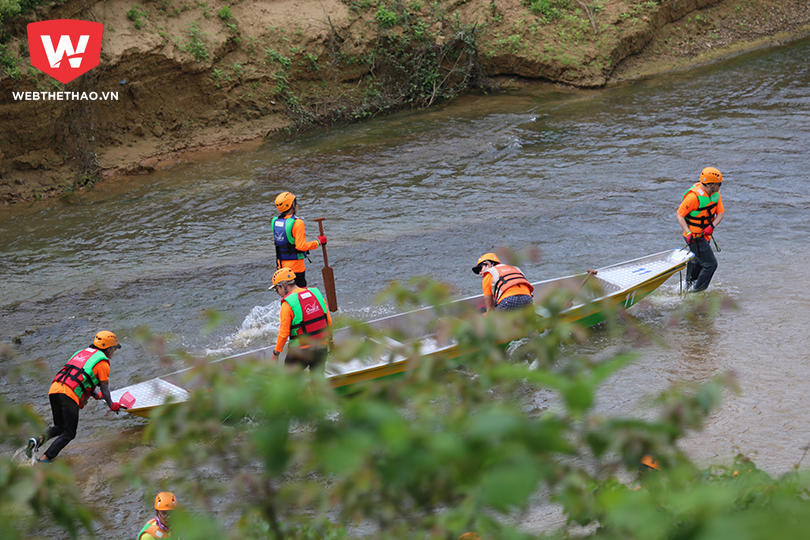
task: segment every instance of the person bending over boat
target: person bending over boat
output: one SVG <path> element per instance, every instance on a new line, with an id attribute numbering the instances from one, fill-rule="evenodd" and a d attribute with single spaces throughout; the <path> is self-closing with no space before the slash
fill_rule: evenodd
<path id="1" fill-rule="evenodd" d="M 170 492 L 161 492 L 156 496 L 154 506 L 156 511 L 156 515 L 146 523 L 138 534 L 136 540 L 155 540 L 172 539 L 172 535 L 170 519 L 170 512 L 177 507 L 177 501 L 175 495 Z"/>
<path id="2" fill-rule="evenodd" d="M 323 363 L 328 352 L 328 347 L 331 340 L 331 330 L 332 320 L 321 292 L 315 287 L 299 287 L 295 282 L 296 275 L 289 268 L 282 268 L 275 272 L 272 279 L 273 286 L 269 289 L 276 291 L 281 297 L 280 326 L 273 357 L 277 360 L 289 337 L 290 342 L 284 365 L 297 364 L 314 369 Z"/>
<path id="3" fill-rule="evenodd" d="M 473 273 L 482 275 L 482 287 L 488 313 L 493 310 L 504 311 L 519 310 L 533 303 L 532 295 L 533 287 L 525 277 L 519 268 L 501 263 L 498 257 L 493 253 L 486 253 L 479 258 L 476 266 L 472 268 Z"/>
<path id="4" fill-rule="evenodd" d="M 694 184 L 684 195 L 675 216 L 683 231 L 683 235 L 691 251 L 696 256 L 687 263 L 687 277 L 686 290 L 695 292 L 705 290 L 708 286 L 717 268 L 718 264 L 710 245 L 710 241 L 714 230 L 724 218 L 724 206 L 719 192 L 723 178 L 721 172 L 713 167 L 706 167 L 701 172 L 699 182 Z"/>
<path id="5" fill-rule="evenodd" d="M 298 203 L 296 197 L 291 192 L 282 192 L 275 198 L 275 204 L 280 214 L 273 220 L 273 230 L 277 264 L 277 269 L 288 268 L 296 274 L 296 284 L 300 287 L 306 287 L 307 283 L 305 276 L 305 259 L 309 251 L 327 243 L 327 237 L 320 235 L 317 240 L 307 241 L 304 221 L 295 215 L 298 209 Z"/>
<path id="6" fill-rule="evenodd" d="M 26 453 L 29 458 L 38 450 L 43 443 L 53 437 L 58 437 L 37 461 L 41 463 L 51 463 L 61 451 L 76 435 L 80 410 L 87 402 L 88 398 L 103 399 L 111 410 L 117 414 L 121 407 L 119 403 L 112 401 L 109 388 L 110 361 L 115 351 L 121 348 L 115 335 L 108 331 L 101 331 L 96 334 L 92 346 L 75 353 L 55 377 L 49 389 L 49 397 L 54 423 L 43 435 L 29 439 Z"/>

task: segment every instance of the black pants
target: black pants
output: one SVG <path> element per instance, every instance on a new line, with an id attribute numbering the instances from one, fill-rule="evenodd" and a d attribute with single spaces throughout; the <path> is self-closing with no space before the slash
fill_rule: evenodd
<path id="1" fill-rule="evenodd" d="M 79 417 L 79 405 L 67 395 L 59 393 L 60 394 L 50 394 L 49 398 L 52 410 L 53 418 L 53 426 L 48 429 L 45 434 L 44 441 L 56 437 L 58 437 L 44 454 L 48 459 L 52 460 L 58 455 L 67 444 L 74 439 L 76 435 Z"/>
<path id="2" fill-rule="evenodd" d="M 295 283 L 298 287 L 303 288 L 307 286 L 307 282 L 305 276 L 305 270 L 304 272 L 296 273 L 295 282 Z"/>
<path id="3" fill-rule="evenodd" d="M 708 241 L 703 236 L 693 240 L 689 245 L 690 249 L 696 256 L 687 263 L 687 280 L 693 282 L 692 291 L 700 291 L 704 290 L 708 287 L 717 268 L 718 264 L 715 256 Z"/>
<path id="4" fill-rule="evenodd" d="M 284 363 L 287 365 L 298 364 L 308 368 L 312 371 L 323 364 L 328 352 L 328 347 L 323 347 L 312 346 L 305 348 L 293 347 L 289 348 Z"/>

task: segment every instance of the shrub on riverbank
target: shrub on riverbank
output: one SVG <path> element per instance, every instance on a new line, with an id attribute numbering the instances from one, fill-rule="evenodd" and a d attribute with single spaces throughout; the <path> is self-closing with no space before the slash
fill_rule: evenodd
<path id="1" fill-rule="evenodd" d="M 538 336 L 524 316 L 485 317 L 472 313 L 454 319 L 438 330 L 479 351 L 460 359 L 447 358 L 425 363 L 396 382 L 370 382 L 360 393 L 351 397 L 337 397 L 323 379 L 260 362 L 246 362 L 230 372 L 215 364 L 201 364 L 194 375 L 204 383 L 188 402 L 158 410 L 143 432 L 143 449 L 122 448 L 117 455 L 122 465 L 118 478 L 93 479 L 92 485 L 168 487 L 184 502 L 172 521 L 185 540 L 212 538 L 333 539 L 362 536 L 378 538 L 452 538 L 474 529 L 484 538 L 530 538 L 515 525 L 529 508 L 551 502 L 561 505 L 570 521 L 592 526 L 591 538 L 793 538 L 810 524 L 804 477 L 795 472 L 775 481 L 743 456 L 728 465 L 699 470 L 678 448 L 678 440 L 701 425 L 734 382 L 723 376 L 701 385 L 674 388 L 657 399 L 655 419 L 644 420 L 632 415 L 602 415 L 595 407 L 598 390 L 617 371 L 630 368 L 635 356 L 628 350 L 600 360 L 569 354 L 572 343 L 589 335 L 582 327 L 558 325 Z M 90 535 L 90 508 L 97 504 L 70 487 L 74 483 L 63 464 L 29 469 L 4 460 L 0 509 L 12 538 L 27 538 L 48 523 L 75 538 Z M 31 412 L 0 401 L 2 437 L 25 441 L 23 427 Z M 389 294 L 407 304 L 443 303 L 448 291 L 434 284 L 423 284 L 418 296 L 398 287 Z M 374 346 L 362 324 L 356 324 L 357 339 L 339 344 L 336 358 L 355 358 Z M 497 344 L 499 335 L 517 330 L 530 336 L 521 344 L 519 355 Z M 544 304 L 554 318 L 567 298 L 562 292 Z M 659 470 L 647 468 L 639 462 L 648 453 L 658 458 Z M 76 470 L 76 478 L 89 481 L 88 471 Z M 4 365 L 9 366 L 11 351 L 5 350 Z M 114 506 L 97 517 L 115 514 Z"/>

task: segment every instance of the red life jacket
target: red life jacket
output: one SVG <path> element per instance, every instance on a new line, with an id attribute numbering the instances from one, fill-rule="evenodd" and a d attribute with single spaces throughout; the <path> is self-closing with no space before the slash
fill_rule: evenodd
<path id="1" fill-rule="evenodd" d="M 297 347 L 302 346 L 299 337 L 307 336 L 307 341 L 326 345 L 329 324 L 326 312 L 327 307 L 322 295 L 316 287 L 308 288 L 297 289 L 284 297 L 283 302 L 287 302 L 292 309 L 293 313 L 290 330 L 290 347 Z"/>
<path id="2" fill-rule="evenodd" d="M 76 353 L 56 375 L 53 382 L 63 383 L 74 392 L 78 399 L 80 408 L 83 408 L 95 388 L 100 382 L 93 369 L 99 362 L 107 362 L 109 365 L 109 360 L 105 354 L 101 351 L 92 347 L 90 347 Z"/>
<path id="3" fill-rule="evenodd" d="M 484 271 L 492 276 L 492 295 L 497 305 L 505 291 L 512 287 L 519 285 L 524 285 L 528 287 L 530 294 L 534 291 L 533 287 L 518 268 L 504 264 L 498 264 Z"/>

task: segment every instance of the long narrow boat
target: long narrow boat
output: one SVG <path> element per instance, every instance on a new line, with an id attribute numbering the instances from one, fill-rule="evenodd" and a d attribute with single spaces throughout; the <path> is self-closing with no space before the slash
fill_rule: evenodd
<path id="1" fill-rule="evenodd" d="M 349 393 L 357 386 L 367 381 L 396 376 L 416 367 L 422 359 L 438 356 L 453 357 L 472 352 L 461 350 L 458 343 L 450 337 L 444 337 L 437 322 L 441 318 L 483 309 L 484 299 L 482 294 L 462 299 L 443 306 L 440 314 L 432 306 L 370 321 L 366 325 L 377 332 L 371 339 L 377 344 L 376 352 L 372 357 L 353 360 L 347 363 L 327 362 L 325 374 L 333 388 L 342 393 Z M 601 322 L 609 309 L 627 309 L 645 297 L 685 267 L 692 254 L 686 249 L 674 249 L 598 269 L 596 274 L 587 279 L 592 283 L 586 288 L 581 287 L 588 275 L 584 273 L 533 283 L 538 330 L 545 330 L 553 319 L 540 302 L 554 291 L 565 290 L 574 291 L 572 299 L 553 321 L 558 324 L 577 322 L 588 326 Z M 165 403 L 186 401 L 194 385 L 190 372 L 193 368 L 187 368 L 164 376 L 115 390 L 111 393 L 114 401 L 119 401 L 127 391 L 135 401 L 128 413 L 148 418 L 151 410 Z M 273 346 L 214 360 L 225 368 L 247 358 L 272 361 Z M 346 327 L 335 332 L 335 343 L 349 338 L 350 330 Z"/>

